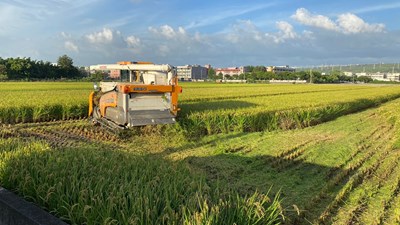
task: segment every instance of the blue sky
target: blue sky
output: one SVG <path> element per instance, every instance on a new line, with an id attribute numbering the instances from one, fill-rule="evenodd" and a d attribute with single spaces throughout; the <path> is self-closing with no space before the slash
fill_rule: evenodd
<path id="1" fill-rule="evenodd" d="M 177 65 L 194 64 L 210 64 L 216 67 L 251 65 L 284 65 L 301 66 L 331 64 L 346 64 L 391 62 L 396 63 L 400 62 L 400 1 L 347 0 L 327 1 L 309 1 L 280 0 L 273 1 L 247 0 L 218 1 L 204 0 L 200 1 L 123 0 L 116 1 L 102 0 L 1 0 L 0 5 L 0 57 L 29 57 L 40 60 L 55 62 L 60 55 L 66 54 L 73 58 L 75 65 L 87 65 L 123 61 L 150 61 L 157 63 Z"/>

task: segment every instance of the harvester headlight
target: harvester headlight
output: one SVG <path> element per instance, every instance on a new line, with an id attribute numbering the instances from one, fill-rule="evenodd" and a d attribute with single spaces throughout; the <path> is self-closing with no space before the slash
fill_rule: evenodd
<path id="1" fill-rule="evenodd" d="M 93 86 L 95 91 L 99 91 L 99 87 L 97 83 L 93 83 L 95 84 Z"/>

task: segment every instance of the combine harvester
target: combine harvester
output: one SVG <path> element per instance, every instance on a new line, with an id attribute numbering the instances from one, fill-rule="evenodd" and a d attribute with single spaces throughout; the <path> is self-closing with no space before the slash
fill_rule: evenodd
<path id="1" fill-rule="evenodd" d="M 182 88 L 178 85 L 178 81 L 175 68 L 169 65 L 156 65 L 151 63 L 141 62 L 119 62 L 116 64 L 107 64 L 90 66 L 90 70 L 115 71 L 119 72 L 119 81 L 100 82 L 99 86 L 95 85 L 95 90 L 89 95 L 89 116 L 95 124 L 100 124 L 112 130 L 115 130 L 145 125 L 166 124 L 175 123 L 177 114 L 179 110 L 178 103 L 178 94 L 182 93 Z"/>

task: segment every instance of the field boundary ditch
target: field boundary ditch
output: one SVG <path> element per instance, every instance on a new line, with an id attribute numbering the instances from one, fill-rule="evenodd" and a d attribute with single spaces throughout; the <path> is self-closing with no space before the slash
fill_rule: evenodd
<path id="1" fill-rule="evenodd" d="M 32 203 L 26 201 L 20 197 L 0 186 L 0 225 L 68 225 L 64 222 L 40 208 Z"/>

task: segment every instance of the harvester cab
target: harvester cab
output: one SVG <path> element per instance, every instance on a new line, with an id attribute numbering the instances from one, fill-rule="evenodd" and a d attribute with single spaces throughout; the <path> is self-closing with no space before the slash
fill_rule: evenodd
<path id="1" fill-rule="evenodd" d="M 135 62 L 119 62 L 116 64 L 110 64 L 89 66 L 91 71 L 95 70 L 108 71 L 111 77 L 118 79 L 113 81 L 101 82 L 89 96 L 89 117 L 91 117 L 94 123 L 100 123 L 112 129 L 123 128 L 155 124 L 166 124 L 175 123 L 177 114 L 179 110 L 178 103 L 178 94 L 182 93 L 182 88 L 178 85 L 178 81 L 175 68 L 169 65 L 156 65 L 151 63 Z"/>

